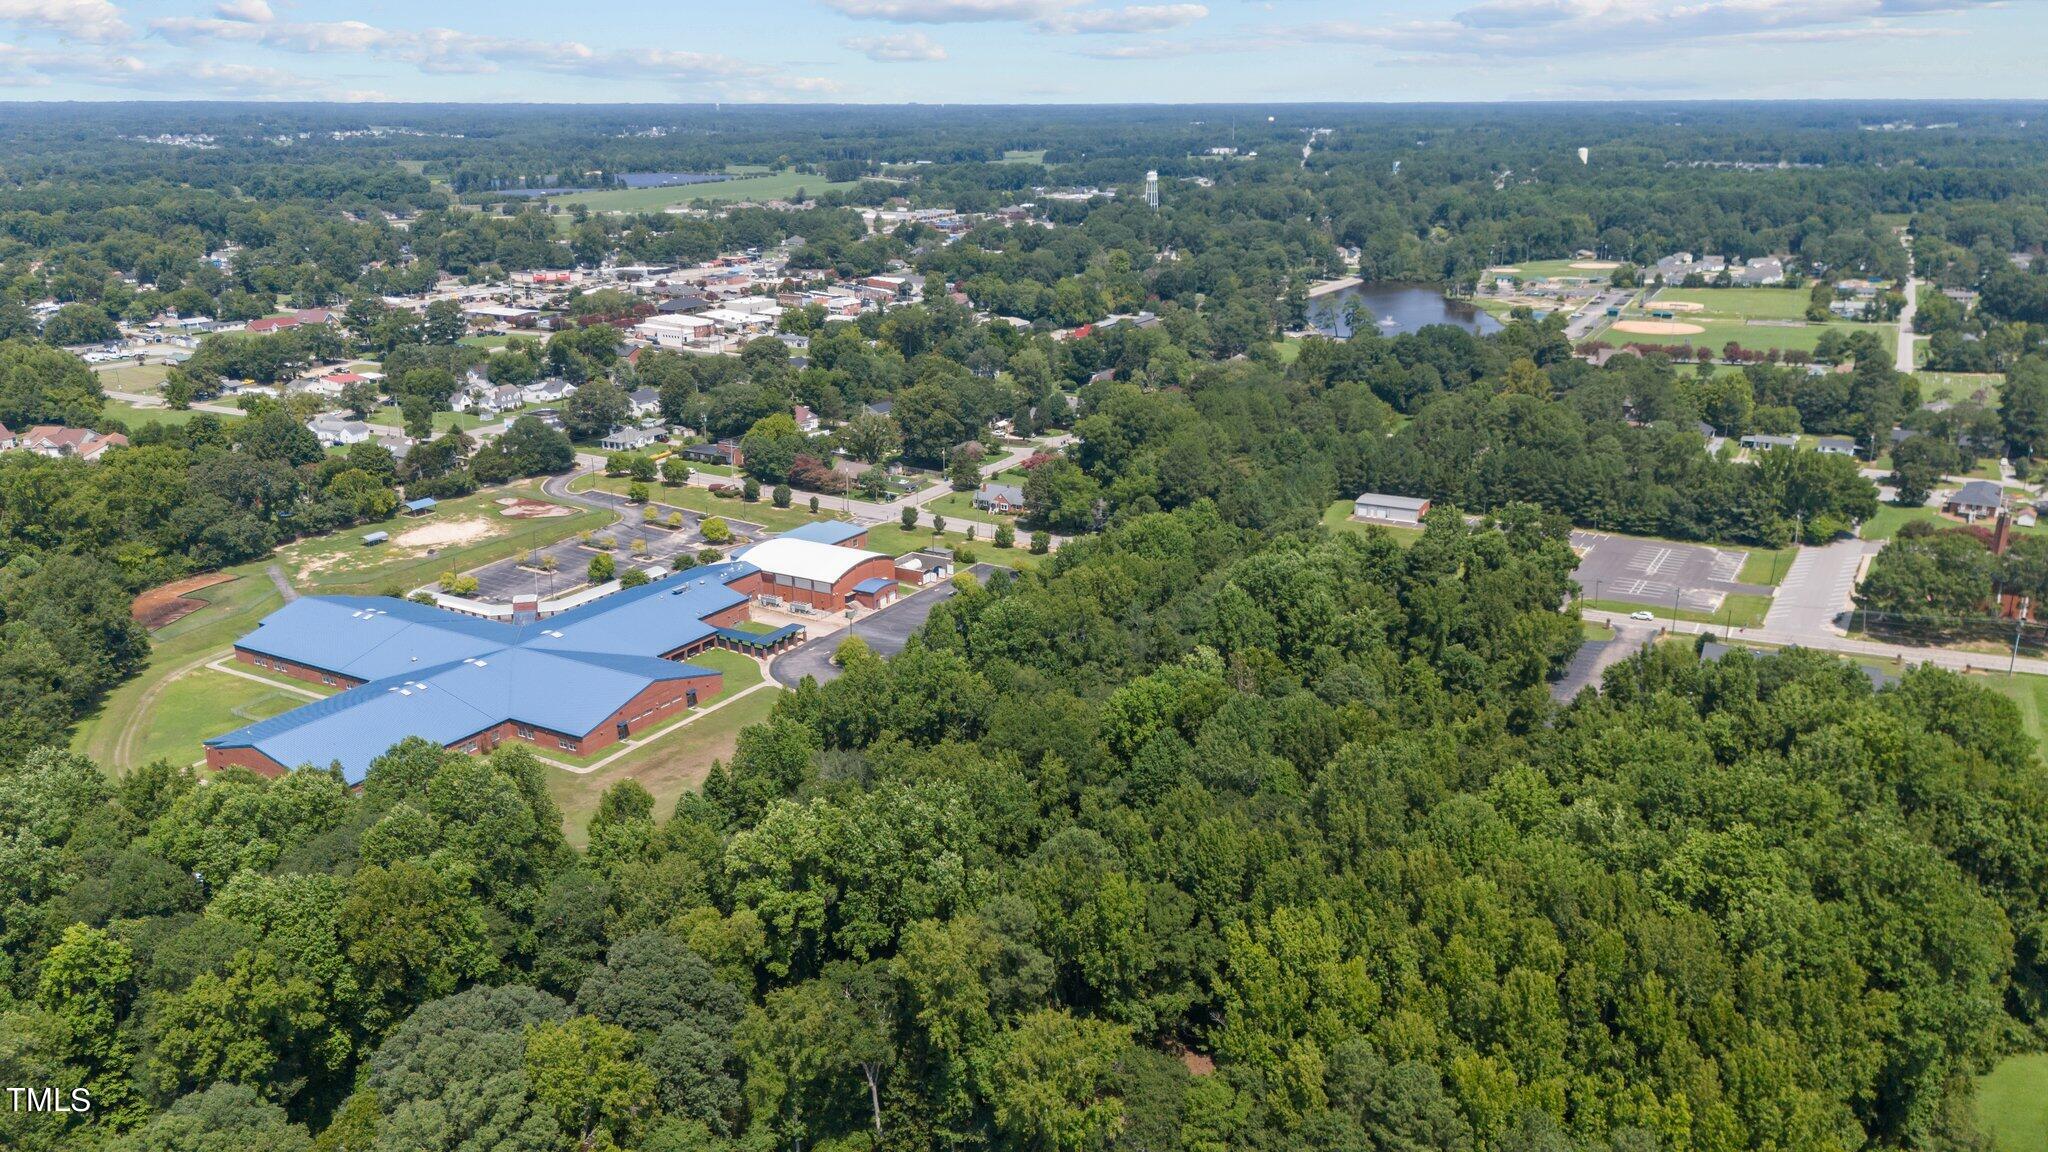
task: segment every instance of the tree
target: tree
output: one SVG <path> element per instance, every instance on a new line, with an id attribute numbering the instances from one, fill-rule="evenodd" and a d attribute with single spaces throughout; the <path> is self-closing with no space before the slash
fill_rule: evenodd
<path id="1" fill-rule="evenodd" d="M 1114 1026 L 1052 1008 L 1030 1013 L 1001 1038 L 991 1069 L 988 1093 L 997 1128 L 1021 1147 L 1061 1152 L 1109 1147 L 1124 1123 L 1124 1104 L 1117 1092 L 1120 1060 L 1128 1041 Z"/>
<path id="2" fill-rule="evenodd" d="M 367 1063 L 361 1081 L 379 1109 L 377 1152 L 411 1152 L 418 1149 L 504 1148 L 508 1152 L 551 1152 L 561 1146 L 556 1120 L 531 1095 L 525 1060 L 528 1035 L 534 1028 L 566 1019 L 569 1011 L 559 999 L 515 983 L 501 987 L 480 987 L 424 1004 L 386 1039 Z"/>
<path id="3" fill-rule="evenodd" d="M 91 425 L 99 416 L 104 398 L 97 376 L 76 357 L 62 351 L 23 340 L 0 341 L 0 423 L 17 430 L 37 423 L 55 423 L 81 427 Z"/>
<path id="4" fill-rule="evenodd" d="M 777 508 L 789 508 L 792 502 L 792 492 L 788 484 L 777 484 L 773 489 L 771 495 L 772 505 Z"/>
<path id="5" fill-rule="evenodd" d="M 649 456 L 642 454 L 633 454 L 627 463 L 627 472 L 636 482 L 649 483 L 656 479 L 657 467 L 655 461 Z"/>
<path id="6" fill-rule="evenodd" d="M 616 564 L 610 553 L 599 553 L 592 556 L 588 564 L 586 576 L 590 584 L 602 584 L 610 581 L 616 577 Z"/>
<path id="7" fill-rule="evenodd" d="M 839 443 L 853 459 L 874 465 L 886 459 L 898 448 L 900 437 L 895 421 L 887 415 L 863 409 L 839 427 L 835 435 Z"/>
<path id="8" fill-rule="evenodd" d="M 341 406 L 357 419 L 366 419 L 379 408 L 381 396 L 376 384 L 366 380 L 358 380 L 343 386 L 339 399 Z"/>
<path id="9" fill-rule="evenodd" d="M 692 469 L 687 460 L 679 454 L 673 454 L 662 460 L 660 472 L 663 483 L 673 486 L 686 484 L 692 475 Z"/>
<path id="10" fill-rule="evenodd" d="M 1015 529 L 1010 523 L 1004 522 L 997 525 L 994 530 L 993 539 L 994 546 L 999 549 L 1010 549 L 1014 547 L 1015 537 Z"/>
<path id="11" fill-rule="evenodd" d="M 460 302 L 453 299 L 442 299 L 430 302 L 425 310 L 423 333 L 425 341 L 430 344 L 447 346 L 456 344 L 467 331 L 467 326 Z"/>
<path id="12" fill-rule="evenodd" d="M 120 334 L 117 326 L 105 311 L 95 305 L 83 303 L 71 303 L 59 309 L 44 322 L 42 337 L 47 343 L 60 347 L 109 342 L 119 339 Z"/>
<path id="13" fill-rule="evenodd" d="M 238 1152 L 259 1148 L 272 1152 L 308 1152 L 312 1144 L 303 1128 L 291 1122 L 282 1109 L 258 1096 L 251 1088 L 236 1084 L 219 1084 L 175 1101 L 166 1111 L 132 1131 L 110 1140 L 105 1146 L 112 1152 Z"/>
<path id="14" fill-rule="evenodd" d="M 1043 530 L 1036 530 L 1031 535 L 1029 547 L 1030 554 L 1043 555 L 1050 551 L 1051 538 L 1049 533 Z"/>
<path id="15" fill-rule="evenodd" d="M 626 498 L 629 503 L 646 505 L 652 496 L 646 483 L 635 481 L 628 484 L 626 494 Z"/>
<path id="16" fill-rule="evenodd" d="M 703 519 L 699 525 L 699 533 L 706 542 L 713 544 L 728 544 L 733 538 L 733 533 L 729 525 L 721 517 L 711 516 Z"/>
<path id="17" fill-rule="evenodd" d="M 127 1045 L 119 1030 L 133 992 L 134 966 L 130 948 L 103 931 L 75 923 L 65 928 L 57 945 L 44 958 L 37 986 L 37 1000 L 60 1023 L 64 1060 L 86 1073 L 85 1087 L 92 1093 L 96 1110 L 118 1116 L 126 1107 L 128 1092 L 125 1073 Z"/>
<path id="18" fill-rule="evenodd" d="M 648 584 L 651 579 L 645 570 L 639 567 L 629 567 L 619 575 L 619 582 L 622 589 L 638 587 Z"/>
<path id="19" fill-rule="evenodd" d="M 2048 451 L 2048 358 L 2028 357 L 2013 365 L 2000 392 L 1999 406 L 2007 454 L 2014 460 L 2037 457 Z"/>
<path id="20" fill-rule="evenodd" d="M 432 401 L 426 397 L 417 394 L 403 396 L 400 406 L 403 426 L 406 435 L 416 440 L 429 439 L 433 434 L 433 421 L 435 412 Z"/>
<path id="21" fill-rule="evenodd" d="M 580 1148 L 603 1146 L 631 1145 L 655 1105 L 655 1081 L 652 1073 L 635 1060 L 637 1045 L 631 1032 L 588 1016 L 577 1016 L 566 1021 L 540 1023 L 527 1033 L 523 1067 L 535 1101 Z"/>
<path id="22" fill-rule="evenodd" d="M 935 380 L 914 386 L 898 397 L 894 405 L 893 414 L 901 429 L 902 451 L 914 463 L 929 466 L 939 465 L 952 447 L 967 437 L 968 427 L 963 419 L 959 400 L 952 389 Z"/>
<path id="23" fill-rule="evenodd" d="M 758 502 L 760 497 L 760 485 L 758 480 L 750 476 L 744 480 L 742 487 L 742 499 L 748 503 Z"/>
<path id="24" fill-rule="evenodd" d="M 900 525 L 906 532 L 915 528 L 919 517 L 919 510 L 915 504 L 905 504 L 900 511 L 899 518 Z"/>
<path id="25" fill-rule="evenodd" d="M 579 387 L 567 398 L 563 417 L 567 432 L 574 440 L 597 440 L 613 428 L 624 424 L 630 413 L 630 402 L 624 390 L 609 380 L 590 380 Z"/>
<path id="26" fill-rule="evenodd" d="M 741 439 L 746 471 L 751 478 L 771 482 L 787 481 L 796 456 L 806 445 L 806 438 L 796 425 L 793 417 L 788 412 L 777 412 L 756 421 Z"/>

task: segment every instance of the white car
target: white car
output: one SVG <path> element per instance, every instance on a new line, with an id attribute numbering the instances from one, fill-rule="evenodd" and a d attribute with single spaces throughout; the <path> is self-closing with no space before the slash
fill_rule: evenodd
<path id="1" fill-rule="evenodd" d="M 1654 621 L 1656 618 L 1652 612 L 1645 610 L 1638 610 L 1629 615 L 1630 620 L 1645 621 Z"/>

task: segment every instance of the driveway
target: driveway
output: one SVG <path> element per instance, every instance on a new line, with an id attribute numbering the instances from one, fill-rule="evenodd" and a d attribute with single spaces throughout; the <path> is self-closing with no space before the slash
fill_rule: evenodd
<path id="1" fill-rule="evenodd" d="M 1561 677 L 1549 686 L 1553 699 L 1561 703 L 1568 703 L 1586 688 L 1598 688 L 1606 669 L 1644 649 L 1662 630 L 1656 625 L 1630 621 L 1617 621 L 1610 625 L 1615 634 L 1613 638 L 1606 640 L 1588 640 L 1583 643 Z"/>
<path id="2" fill-rule="evenodd" d="M 892 656 L 902 651 L 913 634 L 921 629 L 936 606 L 956 594 L 955 586 L 949 581 L 922 590 L 886 608 L 862 617 L 848 627 L 816 638 L 774 659 L 769 672 L 781 684 L 793 687 L 808 675 L 822 684 L 836 678 L 841 670 L 829 661 L 838 644 L 849 636 L 857 636 L 879 655 Z M 980 563 L 970 569 L 977 579 L 986 582 L 995 566 Z"/>

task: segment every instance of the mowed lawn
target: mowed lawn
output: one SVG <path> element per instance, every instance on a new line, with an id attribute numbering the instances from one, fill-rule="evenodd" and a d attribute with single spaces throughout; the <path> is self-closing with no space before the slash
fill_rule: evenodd
<path id="1" fill-rule="evenodd" d="M 596 771 L 579 774 L 550 768 L 547 777 L 547 788 L 563 815 L 565 836 L 578 848 L 587 844 L 589 820 L 605 790 L 625 779 L 637 780 L 655 799 L 657 814 L 665 820 L 682 794 L 699 788 L 715 762 L 731 759 L 740 731 L 767 719 L 780 690 L 770 686 L 694 719 L 690 723 Z"/>
<path id="2" fill-rule="evenodd" d="M 136 393 L 154 393 L 167 378 L 169 373 L 169 365 L 160 363 L 110 363 L 93 369 L 103 389 Z"/>
<path id="3" fill-rule="evenodd" d="M 1399 526 L 1367 522 L 1351 518 L 1355 503 L 1350 500 L 1340 500 L 1327 507 L 1322 519 L 1323 526 L 1329 530 L 1341 532 L 1366 533 L 1374 529 L 1387 532 L 1404 548 L 1410 546 L 1422 537 L 1423 529 L 1419 527 Z"/>
<path id="4" fill-rule="evenodd" d="M 133 742 L 128 769 L 162 758 L 176 764 L 191 764 L 204 759 L 203 741 L 310 702 L 311 698 L 284 688 L 255 682 L 210 668 L 201 668 L 169 681 L 141 717 L 141 736 Z"/>
<path id="5" fill-rule="evenodd" d="M 1923 403 L 1939 400 L 1954 402 L 1966 401 L 1980 391 L 1986 393 L 1986 402 L 1995 404 L 2004 380 L 2002 373 L 1962 373 L 1922 370 L 1913 373 L 1919 383 Z"/>
<path id="6" fill-rule="evenodd" d="M 194 409 L 177 410 L 166 407 L 139 407 L 124 401 L 110 398 L 103 402 L 102 412 L 104 416 L 120 420 L 132 431 L 151 424 L 181 426 L 203 414 L 207 414 L 225 422 L 240 420 L 240 416 L 221 413 L 207 413 Z"/>
<path id="7" fill-rule="evenodd" d="M 1973 683 L 2007 697 L 2018 707 L 2023 725 L 2039 746 L 2044 760 L 2048 760 L 2048 677 L 2024 674 L 1984 674 L 1971 677 Z M 2048 1091 L 2048 1082 L 2044 1082 L 2044 1091 Z M 2047 1143 L 2035 1147 L 2048 1147 Z"/>
<path id="8" fill-rule="evenodd" d="M 1587 262 L 1574 258 L 1521 261 L 1488 269 L 1488 278 L 1505 277 L 1524 281 L 1552 278 L 1570 278 L 1605 282 L 1611 278 L 1613 268 L 1572 268 L 1572 264 Z M 1606 261 L 1592 261 L 1601 264 L 1610 263 Z"/>
<path id="9" fill-rule="evenodd" d="M 1977 1116 L 1979 1127 L 1990 1137 L 1995 1152 L 2037 1152 L 2048 1147 L 2048 1052 L 2009 1056 L 1978 1081 Z"/>
<path id="10" fill-rule="evenodd" d="M 299 589 L 310 594 L 379 594 L 396 589 L 408 590 L 431 582 L 443 571 L 464 571 L 570 537 L 582 530 L 603 528 L 614 520 L 609 512 L 580 508 L 565 516 L 525 519 L 506 517 L 496 500 L 515 495 L 544 500 L 536 483 L 529 481 L 501 489 L 491 489 L 440 504 L 433 514 L 422 517 L 397 516 L 381 522 L 357 526 L 332 535 L 298 542 L 279 549 L 276 558 Z M 465 524 L 487 527 L 489 534 L 442 546 L 408 546 L 402 542 L 406 533 Z M 360 537 L 375 531 L 389 532 L 391 543 L 365 547 Z"/>
<path id="11" fill-rule="evenodd" d="M 203 755 L 196 738 L 180 732 L 167 739 L 152 734 L 153 718 L 162 712 L 159 702 L 185 674 L 195 674 L 284 601 L 259 562 L 228 570 L 237 578 L 194 592 L 190 598 L 204 601 L 206 606 L 151 634 L 152 651 L 141 673 L 110 692 L 98 711 L 78 725 L 71 747 L 116 775 L 150 761 L 145 747 L 162 751 L 173 748 L 172 740 L 191 740 L 169 754 L 175 762 L 188 763 Z M 191 698 L 190 733 L 212 727 L 207 736 L 239 726 L 231 713 L 241 700 L 217 706 L 211 697 Z M 267 690 L 261 685 L 236 680 L 259 693 Z"/>
<path id="12" fill-rule="evenodd" d="M 1652 311 L 1667 303 L 1698 304 L 1702 310 L 1674 309 L 1681 317 L 1685 315 L 1749 319 L 1802 320 L 1810 297 L 1807 289 L 1767 288 L 1710 288 L 1688 289 L 1667 287 L 1657 292 L 1648 306 Z"/>
<path id="13" fill-rule="evenodd" d="M 582 204 L 594 212 L 651 212 L 695 202 L 727 202 L 744 200 L 790 199 L 800 190 L 807 194 L 852 188 L 855 182 L 830 182 L 822 175 L 793 172 L 774 172 L 760 175 L 745 176 L 721 182 L 670 187 L 610 189 L 561 195 L 547 198 L 548 203 L 563 205 Z"/>

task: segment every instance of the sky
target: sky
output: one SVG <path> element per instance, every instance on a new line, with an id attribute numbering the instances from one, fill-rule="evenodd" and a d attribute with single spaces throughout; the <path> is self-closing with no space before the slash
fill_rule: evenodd
<path id="1" fill-rule="evenodd" d="M 2048 92 L 2040 50 L 2048 44 L 2048 0 L 1141 0 L 579 0 L 0 0 L 0 100 L 174 99 L 521 102 L 1041 103 L 1893 98 L 2043 98 Z"/>

